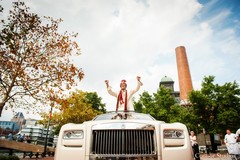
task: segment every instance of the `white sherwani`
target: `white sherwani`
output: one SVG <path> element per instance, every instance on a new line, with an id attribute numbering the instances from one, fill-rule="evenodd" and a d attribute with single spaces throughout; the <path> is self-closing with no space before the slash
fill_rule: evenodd
<path id="1" fill-rule="evenodd" d="M 134 111 L 134 108 L 132 102 L 132 98 L 135 93 L 140 89 L 141 84 L 142 83 L 138 81 L 137 86 L 134 90 L 132 90 L 129 92 L 126 91 L 128 90 L 122 91 L 122 96 L 124 103 L 121 104 L 119 101 L 118 107 L 118 111 L 124 111 L 124 105 L 126 102 L 125 103 L 126 95 L 128 96 L 127 99 L 127 110 L 130 111 Z M 108 93 L 113 96 L 117 98 L 118 98 L 118 94 L 121 92 L 116 92 L 112 91 L 112 87 L 109 86 L 107 89 Z"/>
<path id="2" fill-rule="evenodd" d="M 226 134 L 224 138 L 224 141 L 228 150 L 228 153 L 231 154 L 240 154 L 240 149 L 239 151 L 238 143 L 236 141 L 236 135 L 233 133 L 229 134 Z"/>

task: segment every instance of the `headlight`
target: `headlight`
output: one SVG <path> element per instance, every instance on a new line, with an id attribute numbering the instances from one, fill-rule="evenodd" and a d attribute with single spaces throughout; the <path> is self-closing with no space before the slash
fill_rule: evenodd
<path id="1" fill-rule="evenodd" d="M 174 130 L 170 129 L 172 130 L 164 130 L 163 135 L 164 133 L 164 138 L 167 139 L 183 139 L 184 137 L 184 135 L 182 130 Z"/>
<path id="2" fill-rule="evenodd" d="M 64 139 L 83 139 L 84 138 L 84 134 L 83 130 L 67 130 L 69 131 L 64 131 L 63 138 Z"/>

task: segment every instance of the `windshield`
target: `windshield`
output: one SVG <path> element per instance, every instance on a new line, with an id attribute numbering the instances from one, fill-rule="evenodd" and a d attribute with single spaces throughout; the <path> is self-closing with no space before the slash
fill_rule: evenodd
<path id="1" fill-rule="evenodd" d="M 140 120 L 156 120 L 153 117 L 148 114 L 139 113 L 131 112 L 114 112 L 110 113 L 102 114 L 98 116 L 93 119 L 94 121 L 103 120 L 112 120 L 117 119 L 117 120 L 121 119 L 125 119 L 125 120 L 129 119 Z"/>

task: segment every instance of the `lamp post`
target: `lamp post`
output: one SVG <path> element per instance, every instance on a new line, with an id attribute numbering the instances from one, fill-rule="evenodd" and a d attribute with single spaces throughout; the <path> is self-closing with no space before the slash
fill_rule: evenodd
<path id="1" fill-rule="evenodd" d="M 50 122 L 52 113 L 52 106 L 51 104 L 51 109 L 50 110 L 48 122 L 47 126 L 47 130 L 44 144 L 44 151 L 42 156 L 45 157 L 46 155 L 47 148 L 48 138 L 48 134 Z"/>

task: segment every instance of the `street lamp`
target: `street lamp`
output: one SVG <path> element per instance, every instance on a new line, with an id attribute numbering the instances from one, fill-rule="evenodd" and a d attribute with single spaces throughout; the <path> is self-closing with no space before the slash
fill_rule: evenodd
<path id="1" fill-rule="evenodd" d="M 45 157 L 46 155 L 47 148 L 48 138 L 48 134 L 50 122 L 52 114 L 52 105 L 51 103 L 51 107 L 48 120 L 47 129 L 45 140 L 44 145 L 44 151 L 42 157 Z"/>

